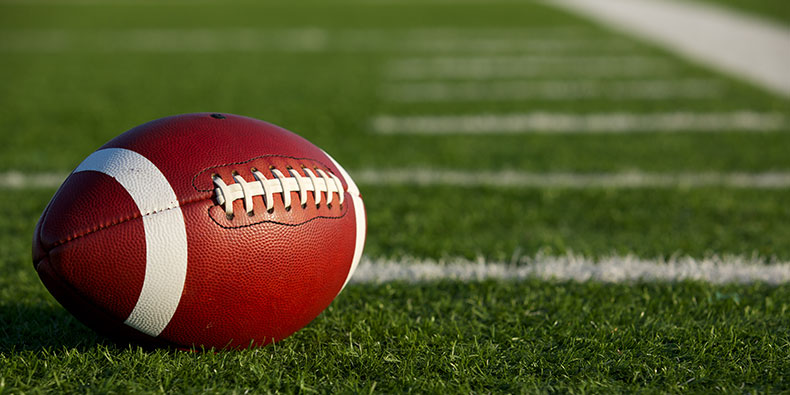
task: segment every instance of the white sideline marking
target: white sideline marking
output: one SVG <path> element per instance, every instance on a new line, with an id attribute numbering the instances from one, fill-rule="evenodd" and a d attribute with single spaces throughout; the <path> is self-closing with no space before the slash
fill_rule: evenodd
<path id="1" fill-rule="evenodd" d="M 474 187 L 483 186 L 513 188 L 573 188 L 577 189 L 596 188 L 691 188 L 716 187 L 766 189 L 775 189 L 790 188 L 790 172 L 763 172 L 757 173 L 735 172 L 703 172 L 655 173 L 636 171 L 613 173 L 580 173 L 558 172 L 540 173 L 511 170 L 493 171 L 474 171 L 413 168 L 401 169 L 362 169 L 352 172 L 357 183 L 370 186 L 383 185 L 407 185 L 430 186 L 439 185 L 463 187 Z M 15 171 L 0 173 L 0 189 L 35 189 L 57 188 L 65 178 L 66 174 L 50 173 L 32 174 L 26 175 Z"/>
<path id="2" fill-rule="evenodd" d="M 708 79 L 656 79 L 651 80 L 619 80 L 615 81 L 597 80 L 530 80 L 479 82 L 407 82 L 386 84 L 382 88 L 382 96 L 387 99 L 400 102 L 450 102 L 473 101 L 502 101 L 531 99 L 552 100 L 597 99 L 629 99 L 658 100 L 678 98 L 687 99 L 698 99 L 715 97 L 724 93 L 726 88 L 721 81 Z"/>
<path id="3" fill-rule="evenodd" d="M 481 186 L 514 188 L 567 188 L 578 189 L 601 188 L 692 188 L 715 187 L 766 189 L 781 189 L 790 188 L 790 172 L 743 173 L 739 172 L 730 173 L 712 172 L 688 173 L 653 173 L 634 171 L 618 173 L 535 173 L 510 170 L 498 171 L 475 171 L 424 169 L 416 169 L 364 170 L 354 172 L 357 183 L 369 185 L 407 185 L 432 186 L 477 187 Z"/>
<path id="4" fill-rule="evenodd" d="M 661 45 L 689 59 L 750 81 L 770 91 L 790 97 L 790 29 L 781 25 L 718 7 L 690 1 L 656 0 L 546 0 L 547 3 L 579 13 L 600 21 L 612 27 L 638 36 Z"/>
<path id="5" fill-rule="evenodd" d="M 624 133 L 647 132 L 706 132 L 741 131 L 760 132 L 786 130 L 788 125 L 784 114 L 747 111 L 736 111 L 725 113 L 700 113 L 682 112 L 660 113 L 597 113 L 587 114 L 542 112 L 497 114 L 461 115 L 429 115 L 407 116 L 381 115 L 371 119 L 372 132 L 391 135 L 402 134 L 440 135 L 485 134 L 564 133 Z"/>
<path id="6" fill-rule="evenodd" d="M 455 56 L 404 58 L 392 60 L 386 65 L 384 71 L 387 77 L 401 80 L 434 79 L 498 79 L 524 77 L 557 76 L 585 76 L 590 77 L 664 75 L 673 75 L 677 70 L 678 64 L 664 57 L 636 55 L 601 55 L 579 56 L 558 55 L 552 56 L 529 56 L 525 55 L 513 56 Z"/>
<path id="7" fill-rule="evenodd" d="M 674 282 L 687 280 L 708 282 L 714 284 L 759 282 L 776 285 L 790 282 L 790 263 L 752 257 L 728 256 L 697 259 L 689 257 L 673 257 L 669 259 L 645 259 L 629 255 L 591 258 L 574 255 L 558 256 L 539 256 L 520 258 L 513 262 L 488 262 L 481 258 L 473 261 L 460 258 L 452 258 L 439 260 L 408 258 L 393 260 L 364 257 L 351 281 L 355 283 L 378 283 L 394 281 L 417 282 L 448 280 L 470 282 L 490 279 L 497 280 L 523 280 L 533 278 L 547 280 L 595 281 L 609 283 L 644 281 Z"/>
<path id="8" fill-rule="evenodd" d="M 299 52 L 342 51 L 353 52 L 395 52 L 400 51 L 427 52 L 478 52 L 483 53 L 584 51 L 589 52 L 624 52 L 636 50 L 639 44 L 620 38 L 590 36 L 589 30 L 574 28 L 469 29 L 431 28 L 390 29 L 335 29 L 309 28 L 274 29 L 239 28 L 233 29 L 140 29 L 83 31 L 58 29 L 29 29 L 0 31 L 0 51 L 15 52 L 58 52 L 81 51 L 116 52 L 218 52 L 225 51 L 248 52 L 264 51 Z"/>

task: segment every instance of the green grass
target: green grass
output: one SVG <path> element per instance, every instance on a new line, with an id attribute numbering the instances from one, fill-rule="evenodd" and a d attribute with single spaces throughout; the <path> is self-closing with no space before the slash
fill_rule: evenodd
<path id="1" fill-rule="evenodd" d="M 663 52 L 634 42 L 633 55 L 654 56 L 673 65 L 679 70 L 668 78 L 711 78 L 725 85 L 724 95 L 708 100 L 679 100 L 623 101 L 595 100 L 396 104 L 382 100 L 376 91 L 385 78 L 381 73 L 387 61 L 402 56 L 430 56 L 430 53 L 364 52 L 287 53 L 282 51 L 193 53 L 97 51 L 89 46 L 66 52 L 9 51 L 0 66 L 0 74 L 15 76 L 0 87 L 0 130 L 7 131 L 0 152 L 0 169 L 71 170 L 88 153 L 126 129 L 155 118 L 178 113 L 201 111 L 226 111 L 264 119 L 300 133 L 338 158 L 347 168 L 416 165 L 582 171 L 619 170 L 633 168 L 664 170 L 698 169 L 758 171 L 789 167 L 783 148 L 790 143 L 790 133 L 709 135 L 682 133 L 659 135 L 603 136 L 551 136 L 467 137 L 371 136 L 369 119 L 378 114 L 431 114 L 500 113 L 534 111 L 582 112 L 627 112 L 722 111 L 747 110 L 790 114 L 790 102 L 670 57 Z M 431 24 L 414 16 L 428 6 L 395 4 L 358 6 L 349 12 L 362 15 L 339 24 L 338 19 L 347 11 L 334 5 L 311 10 L 304 19 L 293 16 L 305 7 L 276 5 L 237 8 L 203 4 L 191 8 L 189 18 L 180 14 L 182 6 L 92 6 L 89 13 L 79 6 L 3 6 L 1 37 L 13 41 L 21 29 L 63 29 L 90 38 L 115 29 L 232 28 L 283 29 L 286 20 L 291 28 L 321 28 L 329 31 L 363 29 L 391 31 L 390 39 L 397 43 L 399 28 L 460 26 L 480 29 L 573 27 L 585 38 L 620 39 L 630 41 L 553 10 L 533 5 L 468 5 L 451 7 L 452 12 L 431 12 Z M 553 33 L 530 33 L 526 29 L 523 37 L 553 39 Z M 339 18 L 309 19 L 322 12 Z M 247 19 L 254 15 L 260 17 L 256 24 Z"/>
<path id="2" fill-rule="evenodd" d="M 259 2 L 239 1 L 228 4 L 221 2 L 193 4 L 186 6 L 184 2 L 137 2 L 123 1 L 114 3 L 94 4 L 89 7 L 75 6 L 66 2 L 62 5 L 50 4 L 21 3 L 2 5 L 5 11 L 0 20 L 5 28 L 70 28 L 79 29 L 102 28 L 115 29 L 131 26 L 141 27 L 196 28 L 224 28 L 261 27 L 265 28 L 314 26 L 343 28 L 352 27 L 388 28 L 441 26 L 490 27 L 524 26 L 526 22 L 533 26 L 551 26 L 557 22 L 580 21 L 550 8 L 515 2 L 502 2 L 493 7 L 483 3 L 461 3 L 448 7 L 446 3 L 418 2 L 380 2 L 376 1 L 326 2 L 313 0 L 294 2 L 278 0 Z"/>
<path id="3" fill-rule="evenodd" d="M 731 8 L 751 14 L 769 19 L 786 24 L 790 23 L 790 8 L 785 0 L 702 0 L 705 2 L 722 6 L 726 8 Z M 691 1 L 701 1 L 699 0 L 688 0 Z"/>
<path id="4" fill-rule="evenodd" d="M 516 283 L 507 282 L 359 285 L 348 288 L 326 312 L 301 332 L 275 346 L 251 351 L 215 353 L 211 352 L 145 351 L 135 346 L 109 344 L 82 327 L 39 290 L 24 298 L 0 303 L 0 317 L 4 323 L 0 348 L 0 391 L 147 392 L 224 392 L 228 391 L 337 392 L 431 392 L 636 391 L 741 391 L 744 387 L 769 392 L 788 389 L 790 330 L 790 287 L 718 286 L 697 283 L 608 285 L 527 281 Z"/>
<path id="5" fill-rule="evenodd" d="M 775 256 L 785 260 L 790 259 L 790 209 L 787 205 L 790 194 L 786 191 L 766 191 L 706 189 L 692 190 L 637 189 L 633 190 L 507 190 L 484 188 L 431 188 L 377 187 L 364 193 L 369 225 L 367 253 L 373 256 L 393 256 L 408 255 L 439 258 L 444 256 L 463 255 L 469 258 L 481 256 L 497 260 L 507 259 L 515 252 L 530 256 L 540 252 L 555 254 L 575 253 L 592 256 L 633 253 L 648 258 L 677 254 L 698 257 L 719 254 Z"/>
<path id="6" fill-rule="evenodd" d="M 67 173 L 92 151 L 119 133 L 151 119 L 182 112 L 221 111 L 257 117 L 293 129 L 325 149 L 350 170 L 419 168 L 483 171 L 503 169 L 536 172 L 761 172 L 790 170 L 790 132 L 667 133 L 585 135 L 433 136 L 383 136 L 371 132 L 370 120 L 377 115 L 455 114 L 548 111 L 579 113 L 606 112 L 721 112 L 744 110 L 790 114 L 790 102 L 735 79 L 682 61 L 663 51 L 537 3 L 324 2 L 210 3 L 120 1 L 94 4 L 0 2 L 0 112 L 0 171 Z M 78 323 L 49 296 L 29 263 L 32 227 L 55 190 L 0 190 L 0 393 L 84 392 L 88 393 L 397 392 L 777 392 L 790 390 L 786 372 L 790 371 L 790 286 L 716 285 L 695 282 L 610 284 L 545 281 L 351 284 L 321 317 L 277 346 L 237 352 L 181 352 L 112 344 Z M 520 189 L 380 186 L 362 185 L 369 225 L 366 253 L 372 257 L 482 257 L 496 261 L 522 255 L 575 253 L 594 258 L 620 253 L 652 258 L 681 254 L 699 258 L 717 254 L 756 255 L 790 261 L 790 190 L 704 189 Z M 440 28 L 507 39 L 592 39 L 629 44 L 613 52 L 585 50 L 554 55 L 630 55 L 652 57 L 670 64 L 674 71 L 654 78 L 710 79 L 722 84 L 725 93 L 712 99 L 523 101 L 450 103 L 393 103 L 379 94 L 388 62 L 404 57 L 431 57 L 437 53 L 395 48 L 410 30 Z M 107 49 L 119 33 L 157 31 L 260 29 L 317 29 L 328 34 L 328 48 L 312 51 L 269 50 L 171 51 Z M 363 50 L 340 49 L 347 33 L 383 36 L 382 47 Z M 64 48 L 46 46 L 48 33 L 71 42 Z M 583 75 L 543 76 L 536 79 L 583 79 Z"/>

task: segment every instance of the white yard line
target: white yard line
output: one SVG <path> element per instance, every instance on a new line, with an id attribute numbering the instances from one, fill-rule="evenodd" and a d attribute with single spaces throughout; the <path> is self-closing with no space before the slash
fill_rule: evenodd
<path id="1" fill-rule="evenodd" d="M 266 30 L 241 28 L 242 29 L 136 29 L 97 31 L 88 31 L 53 29 L 12 30 L 0 32 L 0 51 L 9 52 L 68 52 L 72 51 L 103 52 L 180 52 L 259 51 L 265 50 L 295 52 L 307 52 L 324 51 L 328 48 L 329 34 L 327 30 L 316 28 Z"/>
<path id="2" fill-rule="evenodd" d="M 461 281 L 500 280 L 522 280 L 534 278 L 548 280 L 596 281 L 610 283 L 642 281 L 657 282 L 672 282 L 690 280 L 716 284 L 731 283 L 750 283 L 759 282 L 771 284 L 781 284 L 790 282 L 790 263 L 771 261 L 755 258 L 734 256 L 714 257 L 699 259 L 688 257 L 676 257 L 668 259 L 645 259 L 632 256 L 615 256 L 599 258 L 591 258 L 573 255 L 561 256 L 539 256 L 529 258 L 520 258 L 513 262 L 488 262 L 484 260 L 446 259 L 440 260 L 405 258 L 395 260 L 364 257 L 350 281 L 354 283 L 377 283 L 393 281 L 418 282 L 445 280 Z"/>
<path id="3" fill-rule="evenodd" d="M 635 171 L 608 173 L 536 172 L 510 170 L 482 171 L 416 168 L 399 168 L 397 169 L 361 169 L 350 172 L 357 183 L 371 187 L 395 185 L 474 187 L 483 186 L 509 188 L 560 188 L 579 189 L 602 188 L 693 188 L 716 187 L 760 189 L 790 189 L 790 172 L 692 172 L 662 173 Z M 0 173 L 0 189 L 56 189 L 66 177 L 67 173 L 37 173 L 27 174 L 15 171 Z"/>
<path id="4" fill-rule="evenodd" d="M 744 110 L 724 113 L 704 113 L 682 112 L 658 113 L 598 113 L 586 114 L 541 112 L 498 114 L 456 115 L 422 115 L 410 116 L 380 115 L 370 120 L 373 133 L 392 135 L 403 134 L 435 135 L 492 134 L 563 133 L 620 133 L 665 132 L 702 132 L 711 133 L 729 131 L 761 132 L 787 130 L 788 126 L 786 117 L 780 113 L 753 112 Z"/>
<path id="5" fill-rule="evenodd" d="M 544 0 L 549 4 L 573 11 L 602 22 L 609 26 L 638 36 L 663 46 L 686 58 L 755 83 L 770 91 L 790 97 L 790 29 L 781 25 L 718 7 L 693 1 L 663 0 Z"/>
<path id="6" fill-rule="evenodd" d="M 589 29 L 559 26 L 552 28 L 520 28 L 516 29 L 480 28 L 462 29 L 438 28 L 376 29 L 341 29 L 333 30 L 315 27 L 282 29 L 230 28 L 210 29 L 145 29 L 93 30 L 39 29 L 0 30 L 0 51 L 13 52 L 70 52 L 74 51 L 113 52 L 218 52 L 225 51 L 248 52 L 264 51 L 299 52 L 341 51 L 350 52 L 444 52 L 503 53 L 516 52 L 539 53 L 578 52 L 613 53 L 635 51 L 639 44 L 620 38 L 591 36 Z"/>
<path id="7" fill-rule="evenodd" d="M 382 41 L 375 47 L 382 51 L 398 51 L 464 53 L 465 52 L 477 54 L 491 54 L 515 52 L 528 53 L 609 53 L 636 51 L 639 47 L 633 43 L 618 39 L 577 38 L 573 39 L 557 38 L 482 38 L 478 37 L 460 38 L 441 38 L 427 37 L 410 39 L 407 37 L 399 42 L 386 42 Z M 361 45 L 354 45 L 350 39 L 343 47 L 350 48 L 365 48 Z M 366 48 L 373 48 L 369 43 Z"/>
<path id="8" fill-rule="evenodd" d="M 8 171 L 6 172 L 0 172 L 0 189 L 36 189 L 41 188 L 45 189 L 58 187 L 67 177 L 67 173 L 25 173 L 18 171 Z"/>
<path id="9" fill-rule="evenodd" d="M 385 76 L 395 80 L 426 79 L 502 79 L 507 78 L 564 76 L 585 77 L 632 76 L 668 76 L 677 71 L 677 64 L 664 57 L 636 55 L 546 56 L 534 56 L 521 55 L 517 56 L 449 56 L 402 58 L 391 60 L 384 68 Z"/>
<path id="10" fill-rule="evenodd" d="M 437 82 L 405 82 L 385 84 L 381 89 L 381 96 L 386 99 L 399 102 L 453 102 L 476 101 L 503 101 L 537 99 L 542 100 L 619 99 L 652 100 L 681 99 L 701 99 L 721 96 L 727 89 L 721 80 L 707 79 L 595 80 L 562 80 L 540 80 Z"/>
<path id="11" fill-rule="evenodd" d="M 367 169 L 352 172 L 354 180 L 360 184 L 373 186 L 378 185 L 398 185 L 478 187 L 482 186 L 512 188 L 564 188 L 579 189 L 602 188 L 693 188 L 716 187 L 762 189 L 790 189 L 790 172 L 770 172 L 756 173 L 734 172 L 699 172 L 655 173 L 636 171 L 613 173 L 528 172 L 512 170 L 496 171 L 473 171 L 412 168 L 410 169 Z"/>

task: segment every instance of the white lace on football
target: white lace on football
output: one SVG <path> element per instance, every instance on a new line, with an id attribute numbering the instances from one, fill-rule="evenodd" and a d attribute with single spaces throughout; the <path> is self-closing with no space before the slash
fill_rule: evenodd
<path id="1" fill-rule="evenodd" d="M 255 169 L 251 171 L 256 180 L 248 182 L 237 173 L 233 173 L 234 183 L 228 185 L 216 174 L 213 179 L 218 204 L 223 206 L 226 215 L 233 216 L 233 204 L 235 200 L 243 199 L 245 211 L 249 215 L 253 215 L 253 197 L 262 195 L 267 211 L 272 212 L 274 205 L 274 194 L 280 194 L 286 209 L 290 209 L 292 204 L 291 193 L 298 192 L 301 206 L 305 206 L 307 202 L 308 192 L 313 192 L 315 204 L 319 205 L 322 200 L 322 194 L 326 195 L 326 204 L 331 204 L 334 200 L 334 195 L 337 193 L 340 205 L 344 200 L 344 196 L 342 184 L 339 178 L 320 169 L 315 169 L 317 175 L 307 168 L 302 168 L 307 177 L 302 176 L 296 169 L 288 168 L 289 176 L 285 176 L 278 168 L 270 170 L 274 178 L 266 178 L 263 173 Z"/>

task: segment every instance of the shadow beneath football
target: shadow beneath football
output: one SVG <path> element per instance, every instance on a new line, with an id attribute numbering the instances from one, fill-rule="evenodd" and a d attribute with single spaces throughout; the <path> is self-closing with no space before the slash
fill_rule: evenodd
<path id="1" fill-rule="evenodd" d="M 84 350 L 101 343 L 112 344 L 110 340 L 100 336 L 86 327 L 60 306 L 43 303 L 37 304 L 15 304 L 11 303 L 0 303 L 0 352 L 28 350 L 39 350 L 43 348 L 60 347 L 72 348 Z"/>

